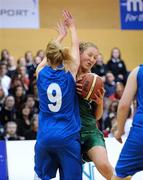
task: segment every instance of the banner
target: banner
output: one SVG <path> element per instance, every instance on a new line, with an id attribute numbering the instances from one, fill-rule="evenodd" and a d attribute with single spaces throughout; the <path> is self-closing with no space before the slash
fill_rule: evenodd
<path id="1" fill-rule="evenodd" d="M 39 1 L 37 0 L 0 0 L 0 28 L 39 28 Z"/>
<path id="2" fill-rule="evenodd" d="M 8 176 L 7 163 L 6 147 L 6 145 L 5 141 L 0 141 L 0 180 L 8 180 Z"/>
<path id="3" fill-rule="evenodd" d="M 121 25 L 121 29 L 139 30 L 143 29 L 143 0 L 120 0 L 120 13 Z"/>

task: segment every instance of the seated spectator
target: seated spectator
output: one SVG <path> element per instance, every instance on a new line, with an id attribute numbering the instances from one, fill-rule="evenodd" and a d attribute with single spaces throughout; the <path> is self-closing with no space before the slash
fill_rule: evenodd
<path id="1" fill-rule="evenodd" d="M 31 126 L 31 111 L 29 107 L 25 104 L 24 104 L 21 110 L 20 114 L 20 118 L 18 120 L 17 118 L 18 130 L 18 135 L 23 136 L 25 136 L 25 132 L 26 134 L 27 130 L 30 130 Z"/>
<path id="2" fill-rule="evenodd" d="M 118 100 L 113 100 L 115 101 L 112 101 L 109 107 L 108 113 L 106 119 L 104 121 L 104 129 L 108 129 L 109 133 L 112 127 L 112 121 L 116 116 L 118 105 L 119 101 L 118 103 Z"/>
<path id="3" fill-rule="evenodd" d="M 8 95 L 8 91 L 10 87 L 11 82 L 11 78 L 5 74 L 7 74 L 7 65 L 1 62 L 0 63 L 0 84 L 4 91 L 6 97 Z"/>
<path id="4" fill-rule="evenodd" d="M 15 87 L 14 90 L 14 94 L 13 94 L 15 98 L 15 107 L 17 111 L 19 117 L 19 113 L 21 109 L 23 104 L 24 104 L 26 96 L 26 92 L 23 86 L 19 85 Z"/>
<path id="5" fill-rule="evenodd" d="M 15 88 L 18 86 L 23 86 L 24 87 L 24 85 L 21 79 L 17 76 L 13 77 L 10 85 L 9 94 L 15 94 Z M 24 88 L 24 89 L 25 89 L 26 88 Z"/>
<path id="6" fill-rule="evenodd" d="M 29 69 L 28 72 L 30 81 L 32 81 L 34 79 L 35 75 L 36 69 L 38 65 L 41 61 L 41 58 L 38 56 L 36 56 L 33 61 L 33 63 Z"/>
<path id="7" fill-rule="evenodd" d="M 9 56 L 7 65 L 8 69 L 7 75 L 11 78 L 12 78 L 16 75 L 17 71 L 17 67 L 15 62 L 16 62 L 15 58 L 13 56 Z"/>
<path id="8" fill-rule="evenodd" d="M 120 100 L 122 96 L 124 89 L 124 84 L 120 82 L 117 82 L 115 86 L 115 92 L 110 98 L 110 99 L 114 100 L 118 99 L 116 100 Z"/>
<path id="9" fill-rule="evenodd" d="M 7 64 L 8 59 L 10 54 L 8 50 L 7 49 L 3 49 L 1 52 L 1 54 L 0 61 L 4 63 L 5 64 Z"/>
<path id="10" fill-rule="evenodd" d="M 33 56 L 31 51 L 28 51 L 26 52 L 24 58 L 25 56 L 26 66 L 27 72 L 29 76 L 30 79 L 30 73 L 33 69 Z"/>
<path id="11" fill-rule="evenodd" d="M 111 73 L 110 71 L 106 73 L 104 86 L 105 90 L 105 97 L 111 98 L 109 97 L 112 96 L 115 92 L 115 78 L 113 74 L 112 75 L 112 71 Z"/>
<path id="12" fill-rule="evenodd" d="M 119 81 L 123 82 L 125 84 L 127 79 L 127 75 L 128 75 L 125 63 L 124 64 L 124 60 L 121 59 L 121 54 L 120 49 L 115 47 L 116 48 L 113 48 L 111 52 L 111 56 L 108 62 L 107 63 L 108 70 L 112 72 L 115 77 L 115 80 L 116 82 Z"/>
<path id="13" fill-rule="evenodd" d="M 35 79 L 34 81 L 32 81 L 30 85 L 29 94 L 32 94 L 34 96 L 35 104 L 35 105 L 38 110 L 39 113 L 39 99 L 37 86 L 36 81 Z"/>
<path id="14" fill-rule="evenodd" d="M 25 139 L 28 140 L 35 140 L 37 135 L 38 125 L 38 114 L 34 114 L 32 118 L 31 124 L 31 128 L 27 131 L 26 131 L 25 135 Z"/>
<path id="15" fill-rule="evenodd" d="M 6 97 L 5 100 L 4 104 L 0 112 L 0 121 L 3 126 L 5 126 L 6 123 L 10 121 L 16 121 L 17 116 L 16 118 L 15 100 L 14 97 L 11 95 L 10 95 Z"/>
<path id="16" fill-rule="evenodd" d="M 44 51 L 40 49 L 40 50 L 37 51 L 36 56 L 40 57 L 42 61 L 44 59 L 45 55 L 45 51 Z"/>
<path id="17" fill-rule="evenodd" d="M 16 122 L 14 122 L 10 121 L 12 122 L 7 122 L 6 126 L 5 127 L 5 138 L 4 136 L 5 140 L 24 140 L 24 137 L 21 137 L 17 135 L 17 126 Z"/>
<path id="18" fill-rule="evenodd" d="M 92 72 L 93 73 L 94 73 L 102 77 L 106 77 L 105 76 L 107 72 L 107 65 L 105 64 L 104 63 L 103 55 L 100 53 L 97 57 L 95 65 L 93 66 L 91 70 Z"/>
<path id="19" fill-rule="evenodd" d="M 18 75 L 17 75 L 20 80 L 21 80 L 23 84 L 25 89 L 28 91 L 30 82 L 28 73 L 27 72 L 26 67 L 25 66 L 21 66 L 19 67 L 18 67 L 17 71 Z"/>
<path id="20" fill-rule="evenodd" d="M 26 61 L 24 57 L 20 57 L 17 61 L 17 67 L 24 66 L 26 67 Z"/>
<path id="21" fill-rule="evenodd" d="M 36 103 L 35 100 L 35 99 L 34 95 L 30 95 L 30 93 L 26 98 L 26 104 L 30 109 L 32 114 L 37 113 L 39 112 L 39 108 Z"/>
<path id="22" fill-rule="evenodd" d="M 0 85 L 0 112 L 1 110 L 5 100 L 5 94 L 3 89 Z"/>

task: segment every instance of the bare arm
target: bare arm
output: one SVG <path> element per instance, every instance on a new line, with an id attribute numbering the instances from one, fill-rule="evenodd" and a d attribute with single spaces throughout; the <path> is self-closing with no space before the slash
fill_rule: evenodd
<path id="1" fill-rule="evenodd" d="M 122 143 L 122 141 L 121 137 L 124 133 L 124 128 L 125 124 L 128 114 L 131 104 L 135 96 L 137 89 L 137 83 L 136 79 L 138 70 L 138 68 L 135 68 L 130 74 L 128 78 L 127 83 L 125 87 L 125 89 L 121 98 L 119 104 L 117 112 L 117 127 L 118 129 L 116 135 L 115 133 L 115 138 L 120 142 Z"/>
<path id="2" fill-rule="evenodd" d="M 43 67 L 46 66 L 47 62 L 47 58 L 45 57 L 39 65 L 37 66 L 36 71 L 36 77 L 38 77 L 38 74 Z"/>
<path id="3" fill-rule="evenodd" d="M 79 46 L 79 41 L 76 28 L 74 20 L 71 14 L 67 11 L 63 11 L 63 14 L 65 22 L 71 33 L 71 54 L 73 58 L 73 62 L 69 68 L 74 77 L 76 77 L 77 72 L 79 67 L 80 61 Z"/>
<path id="4" fill-rule="evenodd" d="M 57 44 L 60 44 L 66 36 L 67 34 L 67 29 L 65 23 L 64 23 L 61 21 L 60 20 L 57 24 L 57 25 L 56 29 L 58 33 L 58 37 L 54 40 Z"/>
<path id="5" fill-rule="evenodd" d="M 57 37 L 54 41 L 58 44 L 60 44 L 64 38 L 65 38 L 67 34 L 67 30 L 65 24 L 60 21 L 57 23 L 56 31 L 57 29 L 58 35 Z M 38 74 L 43 67 L 47 65 L 48 61 L 47 63 L 47 58 L 44 58 L 43 60 L 38 66 L 36 70 L 36 75 L 38 78 Z"/>

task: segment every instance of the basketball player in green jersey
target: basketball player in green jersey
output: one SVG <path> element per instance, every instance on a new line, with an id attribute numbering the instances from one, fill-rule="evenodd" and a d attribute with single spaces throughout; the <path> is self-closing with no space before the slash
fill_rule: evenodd
<path id="1" fill-rule="evenodd" d="M 106 151 L 104 138 L 102 133 L 98 128 L 96 124 L 96 121 L 100 119 L 103 113 L 103 103 L 104 89 L 101 90 L 103 91 L 98 91 L 98 95 L 96 96 L 96 100 L 92 102 L 87 101 L 80 97 L 82 86 L 82 84 L 77 83 L 77 91 L 79 95 L 80 114 L 81 120 L 81 140 L 82 150 L 83 160 L 88 161 L 93 161 L 95 165 L 98 170 L 107 180 L 111 180 L 112 175 L 113 173 L 113 169 L 109 162 Z M 96 63 L 96 59 L 99 52 L 98 48 L 92 43 L 88 42 L 84 43 L 80 43 L 80 65 L 79 70 L 77 76 L 77 80 L 81 79 L 84 74 L 91 72 L 91 70 L 92 66 Z"/>

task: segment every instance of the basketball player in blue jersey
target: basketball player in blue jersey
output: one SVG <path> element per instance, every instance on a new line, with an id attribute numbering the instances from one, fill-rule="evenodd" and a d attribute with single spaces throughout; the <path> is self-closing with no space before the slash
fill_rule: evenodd
<path id="1" fill-rule="evenodd" d="M 134 69 L 130 74 L 128 78 L 126 86 L 123 94 L 121 100 L 120 100 L 118 109 L 117 114 L 118 130 L 116 134 L 115 133 L 115 137 L 121 144 L 122 142 L 122 136 L 124 133 L 124 127 L 128 114 L 131 104 L 135 97 L 136 95 L 137 104 L 137 108 L 133 118 L 133 123 L 128 137 L 124 145 L 118 160 L 115 170 L 115 174 L 112 180 L 124 180 L 131 179 L 131 175 L 132 176 L 136 173 L 143 170 L 143 65 L 140 65 L 140 66 Z"/>
<path id="2" fill-rule="evenodd" d="M 74 21 L 72 16 L 68 11 L 64 11 L 63 13 L 65 25 L 69 28 L 71 35 L 71 39 L 72 43 L 71 48 L 71 56 L 68 49 L 61 46 L 60 43 L 66 35 L 66 31 L 64 26 L 61 22 L 56 26 L 59 33 L 58 38 L 47 45 L 46 54 L 47 59 L 44 59 L 38 67 L 36 73 L 37 71 L 37 81 L 38 93 L 40 101 L 39 126 L 37 140 L 35 147 L 35 171 L 39 178 L 43 180 L 48 180 L 54 178 L 56 175 L 57 170 L 59 168 L 60 180 L 82 180 L 82 168 L 80 154 L 80 140 L 79 136 L 80 126 L 80 119 L 79 112 L 78 101 L 76 93 L 76 89 L 75 80 L 79 65 L 80 62 L 79 57 L 79 42 Z"/>

